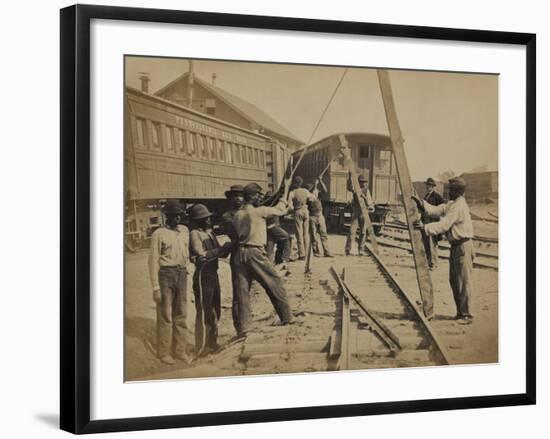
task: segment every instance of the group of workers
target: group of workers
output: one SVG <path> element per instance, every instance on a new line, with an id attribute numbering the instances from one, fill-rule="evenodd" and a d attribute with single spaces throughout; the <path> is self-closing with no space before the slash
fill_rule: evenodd
<path id="1" fill-rule="evenodd" d="M 288 199 L 281 195 L 278 200 L 263 191 L 259 184 L 235 185 L 225 192 L 231 208 L 221 216 L 221 228 L 230 240 L 222 245 L 213 230 L 212 213 L 204 204 L 195 204 L 186 211 L 179 203 L 169 200 L 164 207 L 165 225 L 153 232 L 149 262 L 153 298 L 157 305 L 157 355 L 165 364 L 175 364 L 177 359 L 187 364 L 193 361 L 186 348 L 187 316 L 187 279 L 190 262 L 195 265 L 192 283 L 196 309 L 195 328 L 195 356 L 203 356 L 218 350 L 217 329 L 221 313 L 221 293 L 218 275 L 218 260 L 228 256 L 231 270 L 232 295 L 232 318 L 237 337 L 244 337 L 250 329 L 252 321 L 250 287 L 254 279 L 265 290 L 282 325 L 292 324 L 293 319 L 283 279 L 288 273 L 288 264 L 291 259 L 290 235 L 281 225 L 279 218 L 289 213 L 293 213 L 299 261 L 305 259 L 310 239 L 313 253 L 318 256 L 332 257 L 319 192 L 323 185 L 319 180 L 306 188 L 301 177 L 294 177 Z M 413 197 L 423 217 L 414 224 L 423 231 L 429 263 L 434 267 L 437 263 L 437 238 L 445 232 L 451 244 L 450 281 L 457 308 L 457 319 L 472 320 L 469 307 L 474 250 L 472 245 L 473 230 L 468 207 L 464 198 L 464 182 L 458 178 L 449 181 L 451 200 L 446 204 L 433 189 L 436 183 L 429 179 L 426 184 L 431 188 L 423 200 Z M 353 195 L 351 222 L 344 253 L 349 256 L 359 230 L 358 255 L 363 253 L 367 231 L 358 196 L 362 198 L 369 213 L 375 209 L 366 178 L 359 176 L 360 193 Z M 191 231 L 181 223 L 187 215 Z"/>

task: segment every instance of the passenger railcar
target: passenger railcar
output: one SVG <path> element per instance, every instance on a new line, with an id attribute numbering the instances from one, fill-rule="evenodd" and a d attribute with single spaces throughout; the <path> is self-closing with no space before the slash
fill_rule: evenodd
<path id="1" fill-rule="evenodd" d="M 380 231 L 390 210 L 400 204 L 400 195 L 397 172 L 393 156 L 390 138 L 383 135 L 368 133 L 347 133 L 345 136 L 349 145 L 352 159 L 356 167 L 357 174 L 366 177 L 377 209 L 370 215 L 376 234 Z M 347 190 L 348 172 L 343 163 L 343 158 L 339 152 L 340 146 L 339 135 L 332 135 L 308 146 L 304 156 L 294 175 L 300 175 L 306 183 L 313 183 L 327 167 L 322 179 L 328 191 L 320 194 L 327 223 L 331 229 L 337 231 L 349 227 L 351 215 L 351 207 L 352 193 Z M 294 152 L 295 162 L 300 157 L 301 150 Z"/>
<path id="2" fill-rule="evenodd" d="M 267 191 L 277 187 L 283 175 L 290 152 L 269 137 L 242 128 L 155 96 L 127 87 L 125 99 L 125 133 L 126 241 L 130 248 L 144 245 L 154 229 L 161 224 L 160 205 L 167 199 L 176 199 L 183 203 L 205 203 L 216 215 L 225 209 L 225 192 L 231 185 L 257 182 Z"/>

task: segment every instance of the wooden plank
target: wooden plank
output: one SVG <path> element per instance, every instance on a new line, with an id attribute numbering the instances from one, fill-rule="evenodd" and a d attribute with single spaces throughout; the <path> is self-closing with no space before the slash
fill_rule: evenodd
<path id="1" fill-rule="evenodd" d="M 435 346 L 440 353 L 441 359 L 444 364 L 449 364 L 449 356 L 445 347 L 441 340 L 430 324 L 428 318 L 423 315 L 416 307 L 416 303 L 412 298 L 391 273 L 391 272 L 382 260 L 380 256 L 376 254 L 367 246 L 367 249 L 377 262 L 380 268 L 391 281 L 416 315 L 420 323 L 432 340 Z"/>
<path id="2" fill-rule="evenodd" d="M 368 324 L 372 330 L 387 347 L 392 351 L 398 351 L 401 349 L 398 338 L 375 316 L 355 294 L 354 295 L 341 277 L 340 279 L 333 266 L 328 270 L 336 282 L 339 288 L 346 296 L 351 298 L 357 305 L 364 315 Z"/>
<path id="3" fill-rule="evenodd" d="M 344 165 L 348 170 L 351 175 L 352 188 L 356 198 L 357 198 L 361 209 L 362 215 L 367 226 L 368 236 L 375 252 L 378 253 L 378 246 L 372 225 L 366 205 L 362 197 L 360 196 L 361 192 L 356 171 L 355 166 L 351 157 L 350 150 L 347 140 L 343 134 L 339 134 L 340 150 L 344 157 Z"/>
<path id="4" fill-rule="evenodd" d="M 428 319 L 432 317 L 434 312 L 433 305 L 433 288 L 429 269 L 422 238 L 422 234 L 420 230 L 415 228 L 413 224 L 419 217 L 419 213 L 416 205 L 412 200 L 413 188 L 404 148 L 404 142 L 398 120 L 391 87 L 388 71 L 378 69 L 377 73 L 389 131 L 393 150 L 408 227 L 411 238 L 411 242 L 413 253 L 413 257 L 416 269 L 419 288 L 422 301 L 424 314 Z M 373 247 L 374 252 L 378 255 L 378 251 Z"/>

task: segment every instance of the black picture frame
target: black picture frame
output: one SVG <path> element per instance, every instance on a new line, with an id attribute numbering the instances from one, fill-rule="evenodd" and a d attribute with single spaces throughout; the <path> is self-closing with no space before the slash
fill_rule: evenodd
<path id="1" fill-rule="evenodd" d="M 63 430 L 75 433 L 90 433 L 247 423 L 412 412 L 417 412 L 535 404 L 536 398 L 536 296 L 536 165 L 536 34 L 367 23 L 182 11 L 100 6 L 76 5 L 61 10 L 60 33 L 61 109 L 60 113 L 61 149 L 61 278 L 60 423 Z M 121 419 L 90 420 L 90 131 L 90 22 L 94 19 L 171 23 L 360 35 L 519 45 L 526 47 L 526 157 L 527 161 L 526 222 L 526 293 L 526 393 L 504 395 L 307 407 L 216 413 L 189 414 Z"/>

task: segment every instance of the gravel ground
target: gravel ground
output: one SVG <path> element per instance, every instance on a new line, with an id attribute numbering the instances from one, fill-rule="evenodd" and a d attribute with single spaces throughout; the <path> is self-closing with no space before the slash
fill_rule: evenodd
<path id="1" fill-rule="evenodd" d="M 236 361 L 225 361 L 222 367 L 206 360 L 189 367 L 181 363 L 171 366 L 162 363 L 155 357 L 154 342 L 156 312 L 152 298 L 147 267 L 147 252 L 127 253 L 126 264 L 125 320 L 125 380 L 134 380 L 225 375 L 239 375 L 247 373 L 243 366 Z M 498 361 L 498 272 L 486 269 L 474 269 L 475 292 L 472 302 L 475 318 L 472 325 L 459 325 L 451 319 L 456 314 L 448 279 L 448 261 L 441 260 L 437 269 L 432 272 L 434 291 L 435 317 L 432 325 L 447 346 L 453 364 L 477 363 L 490 363 Z M 292 273 L 287 279 L 287 289 L 291 306 L 297 316 L 298 323 L 293 330 L 294 335 L 314 333 L 320 338 L 329 336 L 332 327 L 331 302 L 325 291 L 324 280 L 318 281 L 319 277 L 329 279 L 328 268 L 331 264 L 342 267 L 350 264 L 350 260 L 342 255 L 345 237 L 340 235 L 331 235 L 328 240 L 337 257 L 332 260 L 314 258 L 312 266 L 316 281 L 305 286 L 303 282 L 303 262 L 291 263 Z M 274 339 L 276 329 L 273 325 L 277 320 L 270 302 L 260 286 L 254 283 L 252 297 L 253 317 L 256 342 L 267 344 Z M 382 258 L 410 294 L 419 300 L 418 288 L 411 254 L 398 249 L 381 248 Z M 231 318 L 231 294 L 230 269 L 228 263 L 222 262 L 219 269 L 220 282 L 222 287 L 222 313 L 219 325 L 219 344 L 224 345 L 230 344 L 235 334 Z M 194 307 L 190 274 L 188 289 L 188 302 L 189 352 L 193 347 Z M 346 271 L 346 279 L 352 284 L 361 285 L 361 269 L 354 268 Z M 483 231 L 496 237 L 496 227 L 486 227 Z M 485 227 L 488 223 L 476 220 L 475 229 Z M 376 366 L 365 364 L 365 368 Z"/>

